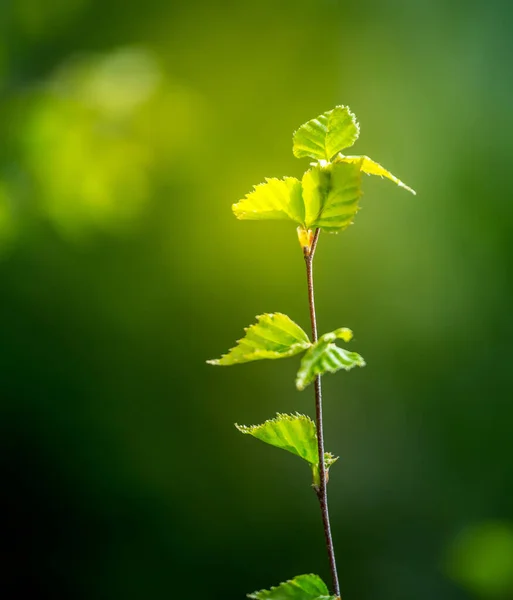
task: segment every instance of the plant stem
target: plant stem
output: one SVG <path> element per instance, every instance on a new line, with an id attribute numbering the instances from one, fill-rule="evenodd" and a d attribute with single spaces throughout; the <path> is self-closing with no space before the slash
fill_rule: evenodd
<path id="1" fill-rule="evenodd" d="M 333 584 L 334 592 L 337 597 L 340 597 L 340 590 L 333 542 L 332 537 L 328 506 L 327 489 L 327 481 L 324 457 L 325 452 L 324 447 L 321 377 L 317 376 L 314 383 L 316 411 L 316 419 L 319 463 L 320 479 L 320 484 L 314 488 L 318 498 L 322 515 L 326 545 L 329 559 Z M 313 270 L 313 260 L 320 232 L 317 228 L 312 243 L 311 248 L 304 248 L 304 255 L 306 267 L 310 316 L 312 329 L 312 339 L 313 343 L 317 342 L 318 337 L 314 293 Z"/>

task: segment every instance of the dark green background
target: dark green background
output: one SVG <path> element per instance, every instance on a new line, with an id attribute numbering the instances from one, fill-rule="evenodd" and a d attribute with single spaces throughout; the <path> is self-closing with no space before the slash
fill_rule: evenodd
<path id="1" fill-rule="evenodd" d="M 368 178 L 357 224 L 339 236 L 321 236 L 316 269 L 320 332 L 348 325 L 356 334 L 351 346 L 367 359 L 366 369 L 325 377 L 327 449 L 342 457 L 332 470 L 329 495 L 344 600 L 441 600 L 513 598 L 513 378 L 512 93 L 513 21 L 510 2 L 379 0 L 356 3 L 339 1 L 180 2 L 155 0 L 1 0 L 0 7 L 0 323 L 2 518 L 6 598 L 69 599 L 235 599 L 300 573 L 315 572 L 329 580 L 320 519 L 306 464 L 239 434 L 232 423 L 259 423 L 280 410 L 313 414 L 312 389 L 299 394 L 292 385 L 298 359 L 221 369 L 204 364 L 229 348 L 257 313 L 279 311 L 308 327 L 304 267 L 293 225 L 236 221 L 229 207 L 266 176 L 301 175 L 308 163 L 291 155 L 291 132 L 304 121 L 338 104 L 349 104 L 362 125 L 355 151 L 375 158 L 419 192 L 415 198 L 389 182 Z"/>

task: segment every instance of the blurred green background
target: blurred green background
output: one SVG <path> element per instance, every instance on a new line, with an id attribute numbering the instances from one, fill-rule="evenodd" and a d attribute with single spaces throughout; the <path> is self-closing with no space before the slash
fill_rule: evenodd
<path id="1" fill-rule="evenodd" d="M 257 423 L 280 411 L 314 412 L 312 390 L 294 391 L 295 359 L 218 370 L 204 363 L 228 349 L 257 314 L 280 310 L 308 328 L 304 266 L 293 225 L 236 221 L 229 207 L 266 176 L 301 175 L 308 163 L 292 158 L 291 134 L 300 124 L 337 104 L 349 104 L 362 125 L 354 153 L 371 155 L 419 192 L 415 198 L 389 182 L 368 178 L 357 224 L 339 236 L 322 235 L 315 265 L 320 331 L 348 325 L 356 334 L 351 347 L 366 357 L 368 368 L 325 378 L 327 448 L 342 458 L 332 470 L 330 501 L 343 595 L 347 600 L 513 599 L 513 315 L 512 93 L 513 17 L 510 1 L 442 0 L 350 3 L 339 0 L 233 2 L 133 0 L 1 0 L 0 11 L 0 261 L 2 535 L 5 599 L 235 599 L 301 573 L 315 572 L 329 579 L 320 517 L 307 466 L 291 456 L 238 434 L 232 423 Z"/>

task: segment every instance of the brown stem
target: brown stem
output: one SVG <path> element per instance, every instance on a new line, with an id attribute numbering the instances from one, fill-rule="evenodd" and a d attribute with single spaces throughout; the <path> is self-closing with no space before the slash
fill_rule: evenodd
<path id="1" fill-rule="evenodd" d="M 314 382 L 316 411 L 316 417 L 318 448 L 320 479 L 320 484 L 315 489 L 319 502 L 321 510 L 325 537 L 332 577 L 334 591 L 336 596 L 340 597 L 340 590 L 329 516 L 327 492 L 327 481 L 324 457 L 325 452 L 324 447 L 321 377 L 317 376 Z M 313 271 L 313 260 L 320 232 L 317 228 L 312 243 L 311 248 L 304 248 L 304 255 L 306 268 L 310 316 L 312 331 L 312 340 L 315 344 L 318 338 L 314 294 Z"/>

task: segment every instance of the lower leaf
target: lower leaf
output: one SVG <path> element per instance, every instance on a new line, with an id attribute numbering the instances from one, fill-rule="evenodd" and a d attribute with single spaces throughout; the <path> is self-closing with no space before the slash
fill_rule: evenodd
<path id="1" fill-rule="evenodd" d="M 235 425 L 239 431 L 252 436 L 268 444 L 285 450 L 307 461 L 312 469 L 314 485 L 319 485 L 320 481 L 316 424 L 307 416 L 299 414 L 292 415 L 278 413 L 276 418 L 268 420 L 259 425 L 247 426 Z M 325 452 L 325 464 L 326 474 L 328 474 L 329 468 L 338 458 L 327 452 Z"/>
<path id="2" fill-rule="evenodd" d="M 349 370 L 357 366 L 361 367 L 365 366 L 365 362 L 363 358 L 355 352 L 350 352 L 337 346 L 334 342 L 338 338 L 348 341 L 352 338 L 352 332 L 344 327 L 333 332 L 325 334 L 306 352 L 301 361 L 301 365 L 296 377 L 296 386 L 300 391 L 305 389 L 318 375 L 322 375 L 328 372 L 333 373 L 341 369 Z"/>
<path id="3" fill-rule="evenodd" d="M 237 341 L 237 345 L 219 359 L 208 360 L 207 364 L 218 365 L 231 365 L 265 359 L 275 359 L 289 357 L 304 351 L 311 346 L 306 333 L 286 315 L 279 313 L 270 313 L 256 316 L 258 322 L 245 329 L 245 337 Z"/>
<path id="4" fill-rule="evenodd" d="M 312 574 L 308 574 L 298 576 L 275 587 L 272 587 L 268 590 L 262 590 L 248 594 L 248 598 L 255 600 L 336 600 L 336 596 L 331 596 L 326 585 L 319 576 Z"/>

